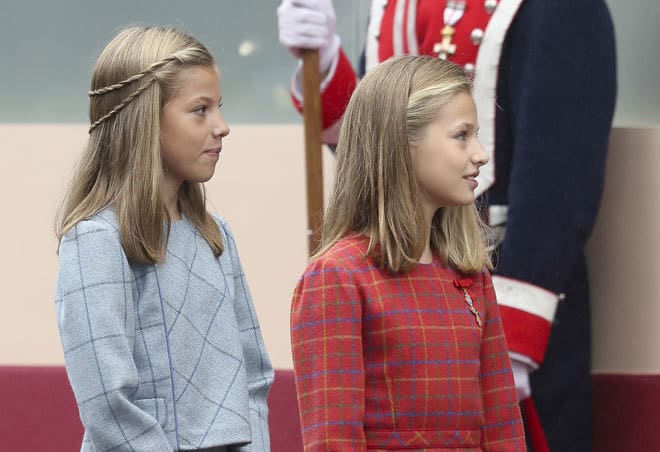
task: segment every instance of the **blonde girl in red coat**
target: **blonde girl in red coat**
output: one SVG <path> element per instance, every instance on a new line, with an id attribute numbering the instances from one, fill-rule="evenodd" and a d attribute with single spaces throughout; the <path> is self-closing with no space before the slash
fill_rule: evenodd
<path id="1" fill-rule="evenodd" d="M 479 168 L 489 160 L 477 138 L 478 122 L 470 82 L 460 66 L 429 56 L 403 56 L 383 62 L 360 82 L 348 105 L 338 143 L 336 183 L 325 220 L 321 246 L 294 291 L 291 318 L 292 346 L 305 451 L 421 450 L 426 451 L 525 451 L 524 435 L 508 356 L 489 270 L 492 266 L 485 241 L 485 228 L 474 205 Z"/>

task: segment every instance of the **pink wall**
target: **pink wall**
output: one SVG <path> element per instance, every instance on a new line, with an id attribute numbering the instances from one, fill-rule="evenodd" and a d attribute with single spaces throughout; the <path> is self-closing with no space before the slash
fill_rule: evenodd
<path id="1" fill-rule="evenodd" d="M 210 210 L 225 216 L 232 226 L 257 308 L 265 340 L 275 367 L 291 368 L 289 337 L 289 305 L 292 291 L 305 266 L 307 253 L 302 130 L 300 126 L 256 126 L 242 125 L 233 127 L 224 147 L 215 177 L 207 185 Z M 55 321 L 53 294 L 57 269 L 56 240 L 53 232 L 54 216 L 69 175 L 85 142 L 87 134 L 85 125 L 0 125 L 0 168 L 4 169 L 0 182 L 0 191 L 5 194 L 5 212 L 0 223 L 1 248 L 5 254 L 0 262 L 0 285 L 3 289 L 3 315 L 0 319 L 0 364 L 62 364 L 63 358 Z M 326 181 L 330 182 L 333 162 L 331 156 L 325 165 Z"/>
<path id="2" fill-rule="evenodd" d="M 593 370 L 597 373 L 634 373 L 660 374 L 660 329 L 655 327 L 655 320 L 660 318 L 660 233 L 660 128 L 643 129 L 614 129 L 612 136 L 604 201 L 589 251 L 591 276 L 593 284 L 594 356 Z M 0 167 L 3 171 L 0 188 L 4 195 L 5 208 L 0 227 L 1 248 L 4 254 L 0 264 L 0 285 L 3 289 L 3 315 L 0 319 L 0 364 L 61 364 L 63 359 L 54 316 L 53 291 L 57 265 L 53 218 L 69 173 L 86 140 L 86 125 L 8 125 L 0 125 Z M 297 125 L 275 126 L 234 126 L 224 148 L 215 178 L 208 185 L 210 209 L 225 216 L 232 225 L 257 307 L 266 342 L 275 366 L 291 368 L 288 326 L 289 303 L 292 290 L 306 263 L 305 212 L 302 129 Z M 326 186 L 330 183 L 333 160 L 326 151 Z"/>

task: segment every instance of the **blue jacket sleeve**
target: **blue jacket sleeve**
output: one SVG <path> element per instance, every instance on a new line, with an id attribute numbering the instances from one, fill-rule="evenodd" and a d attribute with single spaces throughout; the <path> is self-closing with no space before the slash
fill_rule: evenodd
<path id="1" fill-rule="evenodd" d="M 497 274 L 530 283 L 556 293 L 564 292 L 575 262 L 580 259 L 598 210 L 603 183 L 606 154 L 616 94 L 616 76 L 614 34 L 609 12 L 602 0 L 567 1 L 525 0 L 513 24 L 504 46 L 498 84 L 497 155 L 510 156 L 496 163 L 498 175 L 509 179 L 506 194 L 509 208 L 507 230 L 497 266 Z"/>
<path id="2" fill-rule="evenodd" d="M 56 310 L 68 376 L 77 401 L 87 441 L 91 441 L 95 450 L 173 450 L 158 420 L 139 408 L 132 400 L 137 390 L 138 374 L 132 353 L 135 338 L 134 301 L 132 291 L 132 273 L 116 232 L 113 228 L 99 221 L 82 221 L 62 238 L 59 251 L 60 266 L 56 290 Z"/>
<path id="3" fill-rule="evenodd" d="M 234 276 L 235 296 L 234 307 L 241 336 L 241 340 L 247 370 L 252 443 L 237 449 L 242 452 L 270 452 L 270 438 L 269 434 L 267 396 L 274 377 L 274 372 L 264 344 L 256 312 L 242 266 L 239 257 L 233 235 L 227 223 L 220 219 L 220 224 L 224 234 L 226 248 L 224 252 L 230 253 Z"/>

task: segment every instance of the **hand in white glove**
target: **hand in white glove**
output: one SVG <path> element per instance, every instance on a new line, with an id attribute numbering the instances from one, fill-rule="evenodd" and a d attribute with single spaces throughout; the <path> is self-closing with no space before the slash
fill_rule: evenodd
<path id="1" fill-rule="evenodd" d="M 331 0 L 283 0 L 277 10 L 278 19 L 279 41 L 284 46 L 297 58 L 301 58 L 301 49 L 318 49 L 320 70 L 322 74 L 328 71 L 338 54 L 340 43 L 339 37 L 335 32 L 335 11 Z"/>
<path id="2" fill-rule="evenodd" d="M 529 378 L 530 366 L 526 363 L 511 358 L 511 362 L 515 385 L 518 401 L 521 401 L 531 396 L 531 388 Z"/>

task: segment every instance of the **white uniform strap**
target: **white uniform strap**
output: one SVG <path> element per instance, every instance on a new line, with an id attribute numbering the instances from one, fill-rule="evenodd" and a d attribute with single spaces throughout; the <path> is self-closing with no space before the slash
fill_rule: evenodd
<path id="1" fill-rule="evenodd" d="M 480 168 L 479 183 L 476 191 L 477 197 L 493 185 L 495 178 L 495 128 L 497 87 L 498 71 L 502 48 L 508 30 L 523 0 L 500 0 L 486 29 L 479 49 L 476 61 L 473 93 L 479 117 L 480 133 L 480 141 L 490 158 L 488 163 Z"/>

